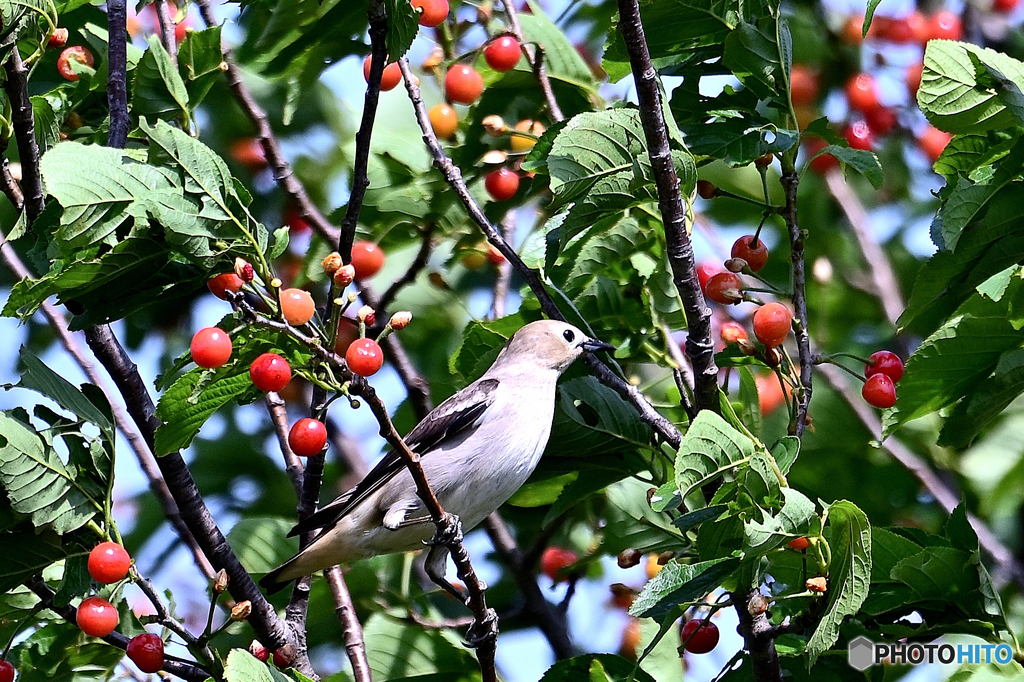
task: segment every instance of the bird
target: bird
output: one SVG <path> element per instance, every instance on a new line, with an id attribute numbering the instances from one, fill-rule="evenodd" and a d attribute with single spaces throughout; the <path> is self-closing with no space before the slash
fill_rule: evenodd
<path id="1" fill-rule="evenodd" d="M 561 374 L 584 353 L 613 350 L 614 346 L 592 338 L 573 325 L 555 320 L 538 320 L 525 325 L 515 332 L 483 375 L 433 409 L 405 436 L 406 445 L 419 456 L 427 481 L 446 512 L 458 516 L 464 529 L 470 530 L 497 509 L 522 486 L 538 464 L 549 439 L 555 406 L 556 383 Z M 379 555 L 419 550 L 434 536 L 435 526 L 418 495 L 411 475 L 399 454 L 391 450 L 356 486 L 297 524 L 288 536 L 320 531 L 304 549 L 259 580 L 268 594 L 280 590 L 292 581 L 322 569 Z M 443 577 L 448 551 L 435 543 L 428 554 L 426 569 L 432 580 L 446 589 L 455 590 Z"/>

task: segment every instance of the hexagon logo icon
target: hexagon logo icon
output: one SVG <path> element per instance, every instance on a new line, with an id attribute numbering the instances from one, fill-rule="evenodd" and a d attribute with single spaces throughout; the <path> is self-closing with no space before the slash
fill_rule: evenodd
<path id="1" fill-rule="evenodd" d="M 874 661 L 874 645 L 872 641 L 863 636 L 860 636 L 850 641 L 848 651 L 848 664 L 855 669 L 862 672 L 873 665 Z"/>

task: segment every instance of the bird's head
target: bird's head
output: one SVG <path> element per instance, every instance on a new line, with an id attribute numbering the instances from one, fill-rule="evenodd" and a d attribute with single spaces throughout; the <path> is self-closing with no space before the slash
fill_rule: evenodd
<path id="1" fill-rule="evenodd" d="M 499 355 L 494 366 L 521 362 L 528 363 L 542 369 L 563 371 L 585 352 L 593 352 L 599 350 L 613 350 L 614 346 L 589 337 L 574 325 L 554 320 L 541 320 L 527 324 L 514 333 Z"/>

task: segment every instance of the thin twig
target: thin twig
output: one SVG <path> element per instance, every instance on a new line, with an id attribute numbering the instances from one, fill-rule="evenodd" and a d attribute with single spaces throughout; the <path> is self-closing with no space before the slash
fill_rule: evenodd
<path id="1" fill-rule="evenodd" d="M 12 109 L 12 123 L 19 151 L 19 159 L 22 169 L 22 177 L 21 186 L 24 197 L 24 205 L 29 221 L 34 221 L 44 208 L 44 197 L 39 164 L 40 154 L 35 134 L 33 110 L 27 87 L 27 69 L 23 63 L 18 49 L 15 44 L 5 65 L 6 79 L 4 87 Z"/>
<path id="2" fill-rule="evenodd" d="M 9 161 L 6 155 L 9 143 L 9 138 L 0 138 L 0 190 L 9 200 L 16 210 L 20 212 L 24 205 L 24 197 L 21 190 L 11 173 Z"/>
<path id="3" fill-rule="evenodd" d="M 646 140 L 648 152 L 657 187 L 660 210 L 665 231 L 667 251 L 675 286 L 680 297 L 688 329 L 686 352 L 693 365 L 695 385 L 694 392 L 695 405 L 698 410 L 707 409 L 717 411 L 719 405 L 718 370 L 714 360 L 714 347 L 711 335 L 711 312 L 703 297 L 696 272 L 696 263 L 687 227 L 687 212 L 672 158 L 657 74 L 652 64 L 641 21 L 638 0 L 618 0 L 620 18 L 619 25 L 629 57 L 636 87 L 640 117 Z"/>
<path id="4" fill-rule="evenodd" d="M 437 528 L 439 537 L 455 538 L 446 544 L 457 570 L 457 575 L 466 587 L 469 594 L 467 605 L 475 616 L 474 625 L 484 631 L 495 616 L 493 611 L 487 607 L 484 589 L 472 566 L 470 558 L 460 538 L 453 532 L 456 525 L 455 517 L 446 513 L 432 490 L 420 463 L 420 457 L 409 448 L 395 428 L 385 407 L 372 386 L 364 381 L 353 382 L 351 392 L 364 398 L 380 427 L 380 434 L 404 461 L 416 486 L 417 494 Z M 486 637 L 477 646 L 478 658 L 484 682 L 496 682 L 497 678 L 495 663 L 496 642 L 494 637 Z"/>
<path id="5" fill-rule="evenodd" d="M 511 279 L 512 268 L 508 261 L 503 259 L 497 266 L 497 275 L 494 286 L 491 313 L 492 318 L 497 319 L 505 316 L 507 300 Z M 510 245 L 513 241 L 515 229 L 516 212 L 511 210 L 503 218 L 501 225 L 502 236 Z M 507 6 L 512 6 L 510 1 Z"/>
<path id="6" fill-rule="evenodd" d="M 575 653 L 569 634 L 568 625 L 564 612 L 554 608 L 544 597 L 533 570 L 533 562 L 519 547 L 501 516 L 495 511 L 485 519 L 482 525 L 486 531 L 496 551 L 508 568 L 524 599 L 523 611 L 543 633 L 556 657 L 561 660 L 572 657 Z"/>
<path id="7" fill-rule="evenodd" d="M 352 175 L 352 186 L 346 211 L 341 223 L 337 249 L 345 263 L 351 262 L 351 250 L 354 239 L 355 232 L 366 191 L 369 185 L 367 171 L 373 127 L 380 94 L 380 82 L 388 58 L 385 42 L 387 31 L 387 18 L 382 0 L 371 0 L 368 11 L 369 31 L 371 46 L 371 64 L 360 125 L 355 138 L 356 145 Z"/>
<path id="8" fill-rule="evenodd" d="M 882 305 L 887 318 L 894 326 L 905 307 L 891 262 L 872 234 L 866 210 L 863 205 L 847 183 L 841 171 L 835 168 L 826 173 L 825 180 L 830 191 L 846 215 L 853 229 L 854 235 L 868 266 L 867 270 L 872 282 L 872 293 L 878 298 Z"/>
<path id="9" fill-rule="evenodd" d="M 271 128 L 267 114 L 259 105 L 243 82 L 241 71 L 234 62 L 231 51 L 225 48 L 223 52 L 226 77 L 228 85 L 239 105 L 256 128 L 258 137 L 276 182 L 292 199 L 301 217 L 309 223 L 315 231 L 329 243 L 337 243 L 340 231 L 330 223 L 312 201 L 302 184 L 294 175 Z M 218 25 L 208 0 L 195 0 L 206 26 Z"/>
<path id="10" fill-rule="evenodd" d="M 502 0 L 505 14 L 512 32 L 521 45 L 521 49 L 532 69 L 547 103 L 549 113 L 554 121 L 559 122 L 565 119 L 555 97 L 543 63 L 543 50 L 540 45 L 528 45 L 525 40 L 519 23 L 513 0 Z"/>
<path id="11" fill-rule="evenodd" d="M 389 310 L 397 295 L 404 287 L 414 282 L 416 278 L 426 265 L 433 246 L 432 238 L 437 226 L 431 221 L 421 233 L 421 244 L 413 261 L 402 275 L 389 286 L 373 306 L 379 315 L 383 315 Z"/>
<path id="12" fill-rule="evenodd" d="M 40 598 L 46 608 L 56 613 L 69 623 L 76 623 L 76 609 L 70 605 L 60 606 L 53 603 L 55 592 L 45 583 L 41 577 L 34 576 L 24 584 Z M 197 664 L 172 659 L 165 656 L 162 670 L 191 682 L 203 682 L 210 678 L 210 673 Z M 116 631 L 100 639 L 112 645 L 125 651 L 130 640 L 127 636 Z"/>
<path id="13" fill-rule="evenodd" d="M 774 641 L 772 627 L 765 612 L 752 614 L 747 603 L 754 597 L 761 594 L 754 588 L 743 593 L 735 592 L 730 595 L 739 617 L 739 631 L 744 640 L 744 646 L 751 658 L 753 682 L 781 682 L 781 668 Z"/>
<path id="14" fill-rule="evenodd" d="M 888 451 L 898 463 L 913 475 L 944 510 L 949 513 L 961 503 L 961 493 L 942 480 L 925 461 L 896 439 L 891 437 L 881 443 L 881 447 Z M 825 380 L 846 402 L 869 431 L 881 437 L 881 422 L 877 413 L 865 403 L 846 375 L 838 367 L 828 364 L 818 365 L 817 370 Z M 978 537 L 980 547 L 988 553 L 996 563 L 1004 578 L 1008 576 L 1024 590 L 1024 569 L 1011 551 L 982 520 L 968 512 L 968 518 Z"/>
<path id="15" fill-rule="evenodd" d="M 176 26 L 173 19 L 170 14 L 168 0 L 155 0 L 154 4 L 156 9 L 162 45 L 168 53 L 172 61 L 176 63 L 177 59 L 177 51 Z"/>
<path id="16" fill-rule="evenodd" d="M 538 273 L 527 266 L 498 230 L 488 219 L 477 202 L 473 199 L 459 169 L 444 152 L 432 130 L 423 101 L 407 60 L 403 58 L 398 62 L 403 75 L 407 91 L 420 127 L 423 139 L 431 153 L 434 165 L 456 193 L 471 218 L 479 227 L 487 240 L 503 255 L 536 295 L 542 310 L 549 318 L 565 321 L 564 317 L 545 287 Z M 595 356 L 589 354 L 584 357 L 584 361 L 599 381 L 613 389 L 637 410 L 642 421 L 650 425 L 666 441 L 676 446 L 681 442 L 681 433 L 672 423 L 654 409 L 638 389 L 622 379 Z"/>
<path id="17" fill-rule="evenodd" d="M 282 454 L 285 464 L 286 472 L 298 496 L 301 494 L 303 470 L 302 462 L 291 449 L 288 442 L 289 429 L 285 407 L 285 403 L 276 392 L 268 392 L 265 398 L 267 407 Z"/>
<path id="18" fill-rule="evenodd" d="M 325 570 L 324 574 L 331 589 L 335 604 L 335 613 L 342 626 L 344 643 L 348 657 L 352 666 L 354 677 L 357 682 L 371 682 L 371 673 L 366 653 L 366 649 L 361 626 L 356 616 L 353 602 L 338 566 L 334 566 Z"/>
<path id="19" fill-rule="evenodd" d="M 790 426 L 790 432 L 798 437 L 802 435 L 806 427 L 807 416 L 813 388 L 813 364 L 808 326 L 808 318 L 806 294 L 805 259 L 804 251 L 805 233 L 799 226 L 797 216 L 797 196 L 799 176 L 794 167 L 795 158 L 787 154 L 782 157 L 783 174 L 780 181 L 784 190 L 786 202 L 782 214 L 788 229 L 790 241 L 790 267 L 793 291 L 792 300 L 794 311 L 793 329 L 796 337 L 800 368 L 800 389 L 795 392 L 797 408 Z"/>
<path id="20" fill-rule="evenodd" d="M 147 578 L 140 576 L 135 584 L 146 596 L 155 609 L 159 623 L 178 635 L 191 647 L 195 647 L 203 651 L 210 661 L 214 660 L 214 655 L 207 645 L 201 643 L 198 638 L 191 634 L 181 622 L 172 616 L 160 598 L 151 581 Z"/>
<path id="21" fill-rule="evenodd" d="M 114 148 L 123 149 L 126 143 L 131 124 L 128 112 L 127 99 L 127 57 L 126 0 L 107 0 L 108 26 L 108 64 L 107 93 L 110 116 L 110 122 L 107 145 Z M 164 1 L 159 0 L 158 5 Z"/>

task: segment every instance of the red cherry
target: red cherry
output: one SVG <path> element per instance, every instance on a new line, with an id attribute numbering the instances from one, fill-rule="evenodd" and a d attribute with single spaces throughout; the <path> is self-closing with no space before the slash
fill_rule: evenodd
<path id="1" fill-rule="evenodd" d="M 385 66 L 382 76 L 380 90 L 383 91 L 389 91 L 393 89 L 400 83 L 402 78 L 401 71 L 397 63 L 390 63 Z M 369 84 L 371 62 L 372 56 L 367 56 L 364 62 L 363 68 L 364 80 Z"/>
<path id="2" fill-rule="evenodd" d="M 952 138 L 951 134 L 940 130 L 930 125 L 921 135 L 918 141 L 919 146 L 933 164 L 937 161 Z"/>
<path id="3" fill-rule="evenodd" d="M 236 293 L 244 286 L 244 282 L 234 272 L 217 275 L 207 282 L 208 289 L 217 297 L 223 300 L 227 300 L 227 290 Z"/>
<path id="4" fill-rule="evenodd" d="M 903 44 L 921 42 L 921 37 L 927 33 L 927 21 L 923 14 L 917 10 L 904 17 L 891 19 L 887 24 L 884 38 L 894 42 Z"/>
<path id="5" fill-rule="evenodd" d="M 273 652 L 272 658 L 275 666 L 281 669 L 287 668 L 291 665 L 291 661 L 280 648 Z"/>
<path id="6" fill-rule="evenodd" d="M 812 159 L 809 163 L 809 167 L 818 174 L 823 175 L 840 165 L 838 159 L 830 154 L 825 154 L 815 157 L 814 155 L 826 147 L 828 143 L 822 139 L 816 138 L 811 138 L 806 144 L 807 157 Z"/>
<path id="7" fill-rule="evenodd" d="M 473 68 L 464 64 L 456 64 L 449 69 L 445 77 L 445 91 L 447 99 L 452 102 L 469 105 L 475 102 L 481 94 L 484 86 L 482 76 Z"/>
<path id="8" fill-rule="evenodd" d="M 862 389 L 862 396 L 867 403 L 878 408 L 888 408 L 893 406 L 896 401 L 896 391 L 892 380 L 885 374 L 878 373 L 867 378 Z"/>
<path id="9" fill-rule="evenodd" d="M 164 662 L 164 643 L 158 635 L 151 633 L 142 633 L 132 638 L 127 645 L 126 651 L 128 658 L 132 660 L 143 673 L 155 673 L 163 668 Z"/>
<path id="10" fill-rule="evenodd" d="M 879 99 L 875 79 L 869 74 L 861 73 L 856 75 L 848 81 L 845 87 L 845 91 L 850 107 L 856 111 L 866 112 L 879 106 Z"/>
<path id="11" fill-rule="evenodd" d="M 1004 13 L 1009 13 L 1015 9 L 1019 3 L 1020 0 L 995 0 L 992 7 L 993 11 Z"/>
<path id="12" fill-rule="evenodd" d="M 69 29 L 61 27 L 54 29 L 48 40 L 48 47 L 55 48 L 61 48 L 65 46 L 69 37 Z"/>
<path id="13" fill-rule="evenodd" d="M 449 4 L 448 0 L 412 0 L 411 4 L 413 8 L 422 9 L 419 20 L 419 25 L 427 27 L 435 27 L 442 23 L 447 17 L 449 12 Z"/>
<path id="14" fill-rule="evenodd" d="M 251 173 L 257 173 L 268 166 L 268 162 L 265 155 L 265 151 L 260 141 L 256 138 L 249 137 L 236 140 L 232 142 L 229 148 L 229 154 L 234 161 L 244 166 Z"/>
<path id="15" fill-rule="evenodd" d="M 485 180 L 485 188 L 489 195 L 496 201 L 504 201 L 512 198 L 517 192 L 520 181 L 519 176 L 514 172 L 507 168 L 502 167 L 486 175 Z"/>
<path id="16" fill-rule="evenodd" d="M 696 271 L 700 286 L 706 297 L 707 294 L 706 289 L 707 282 L 715 275 L 720 273 L 722 269 L 710 263 L 701 263 L 696 266 Z"/>
<path id="17" fill-rule="evenodd" d="M 287 385 L 291 378 L 291 368 L 287 361 L 280 355 L 273 353 L 264 353 L 256 358 L 250 367 L 250 378 L 256 387 L 265 392 L 279 391 Z"/>
<path id="18" fill-rule="evenodd" d="M 874 137 L 871 129 L 865 121 L 854 121 L 848 125 L 844 131 L 844 135 L 850 147 L 855 149 L 871 151 L 874 146 Z"/>
<path id="19" fill-rule="evenodd" d="M 6 660 L 0 659 L 0 682 L 13 682 L 15 675 L 15 671 L 13 665 Z"/>
<path id="20" fill-rule="evenodd" d="M 254 640 L 250 645 L 249 650 L 254 657 L 263 662 L 267 662 L 270 657 L 270 652 L 258 642 Z"/>
<path id="21" fill-rule="evenodd" d="M 326 426 L 321 421 L 311 418 L 304 418 L 297 421 L 290 430 L 288 438 L 289 446 L 295 454 L 301 457 L 311 457 L 320 453 L 326 444 L 327 438 Z"/>
<path id="22" fill-rule="evenodd" d="M 880 106 L 865 113 L 865 118 L 870 130 L 879 135 L 885 135 L 892 131 L 896 126 L 898 122 L 897 115 L 894 109 L 888 107 Z"/>
<path id="23" fill-rule="evenodd" d="M 858 45 L 863 42 L 863 31 L 862 29 L 864 18 L 863 16 L 849 16 L 845 22 L 841 30 L 840 35 L 843 41 L 849 44 Z"/>
<path id="24" fill-rule="evenodd" d="M 928 28 L 928 34 L 929 39 L 961 40 L 963 34 L 961 22 L 958 15 L 948 10 L 940 10 L 931 17 Z"/>
<path id="25" fill-rule="evenodd" d="M 315 304 L 309 292 L 294 287 L 280 291 L 281 312 L 284 318 L 290 325 L 296 326 L 305 324 L 311 320 L 315 313 Z"/>
<path id="26" fill-rule="evenodd" d="M 284 214 L 282 218 L 283 224 L 289 226 L 289 232 L 293 234 L 298 234 L 308 232 L 311 228 L 309 223 L 308 223 L 294 204 L 289 203 L 285 209 Z"/>
<path id="27" fill-rule="evenodd" d="M 732 344 L 748 338 L 747 334 L 743 326 L 738 323 L 733 321 L 722 323 L 720 330 L 720 335 L 723 341 L 727 344 Z"/>
<path id="28" fill-rule="evenodd" d="M 89 636 L 102 637 L 108 635 L 116 629 L 119 621 L 119 617 L 116 608 L 104 599 L 97 597 L 89 597 L 81 602 L 77 610 L 76 619 L 77 624 L 82 631 Z"/>
<path id="29" fill-rule="evenodd" d="M 72 60 L 84 66 L 90 67 L 94 67 L 94 58 L 90 51 L 82 46 L 72 46 L 63 50 L 59 56 L 57 62 L 57 68 L 60 75 L 66 80 L 73 82 L 79 80 L 79 74 L 74 72 L 71 65 Z"/>
<path id="30" fill-rule="evenodd" d="M 788 542 L 787 545 L 790 548 L 797 551 L 802 551 L 806 549 L 810 545 L 808 538 L 804 537 L 800 537 L 795 539 Z"/>
<path id="31" fill-rule="evenodd" d="M 193 361 L 199 366 L 208 369 L 221 367 L 227 362 L 231 355 L 233 347 L 230 336 L 220 328 L 210 327 L 199 330 L 194 336 L 190 344 L 190 348 Z"/>
<path id="32" fill-rule="evenodd" d="M 720 638 L 720 634 L 716 625 L 707 619 L 693 619 L 684 624 L 681 631 L 681 637 L 685 644 L 686 651 L 697 654 L 708 653 L 716 647 Z"/>
<path id="33" fill-rule="evenodd" d="M 818 77 L 815 71 L 806 65 L 794 64 L 791 71 L 791 80 L 790 84 L 792 103 L 796 106 L 805 106 L 813 104 L 817 100 L 820 85 Z"/>
<path id="34" fill-rule="evenodd" d="M 564 569 L 578 561 L 578 557 L 576 553 L 570 550 L 558 547 L 547 547 L 542 555 L 541 562 L 541 568 L 544 574 L 554 582 L 559 582 L 567 580 L 567 576 L 563 574 Z"/>
<path id="35" fill-rule="evenodd" d="M 484 50 L 484 57 L 487 64 L 496 71 L 506 72 L 515 67 L 522 55 L 520 43 L 514 36 L 503 35 L 490 42 Z"/>
<path id="36" fill-rule="evenodd" d="M 865 366 L 865 376 L 870 377 L 879 373 L 887 375 L 894 383 L 898 382 L 902 377 L 904 373 L 904 363 L 896 354 L 889 351 L 882 350 L 874 353 L 869 357 L 870 362 Z"/>
<path id="37" fill-rule="evenodd" d="M 905 75 L 905 83 L 911 95 L 916 96 L 920 86 L 922 78 L 924 65 L 921 62 L 908 68 Z"/>
<path id="38" fill-rule="evenodd" d="M 755 240 L 753 235 L 744 235 L 735 241 L 731 250 L 731 257 L 743 259 L 747 264 L 751 271 L 756 272 L 762 269 L 766 264 L 769 256 L 767 248 L 763 242 L 759 239 Z"/>
<path id="39" fill-rule="evenodd" d="M 776 375 L 759 375 L 754 378 L 758 393 L 759 405 L 762 415 L 766 415 L 772 412 L 779 407 L 788 399 Z"/>
<path id="40" fill-rule="evenodd" d="M 107 541 L 95 546 L 91 551 L 88 558 L 87 566 L 90 576 L 99 583 L 108 584 L 120 581 L 127 576 L 131 562 L 131 558 L 123 546 L 115 542 Z"/>
<path id="41" fill-rule="evenodd" d="M 705 287 L 705 294 L 707 298 L 713 301 L 724 305 L 737 304 L 742 301 L 742 283 L 740 279 L 736 274 L 729 272 L 722 272 L 715 275 L 709 279 Z"/>
<path id="42" fill-rule="evenodd" d="M 780 303 L 770 302 L 762 306 L 753 315 L 753 330 L 756 338 L 766 346 L 773 348 L 782 344 L 789 332 L 792 322 L 792 316 L 788 308 Z"/>
<path id="43" fill-rule="evenodd" d="M 358 241 L 353 244 L 351 254 L 351 263 L 355 270 L 357 279 L 363 279 L 371 277 L 381 270 L 385 261 L 385 255 L 382 249 L 377 245 L 371 242 L 363 241 Z"/>
<path id="44" fill-rule="evenodd" d="M 383 352 L 378 343 L 374 339 L 363 338 L 355 341 L 348 347 L 345 357 L 350 370 L 359 376 L 368 377 L 379 371 L 383 363 Z"/>

